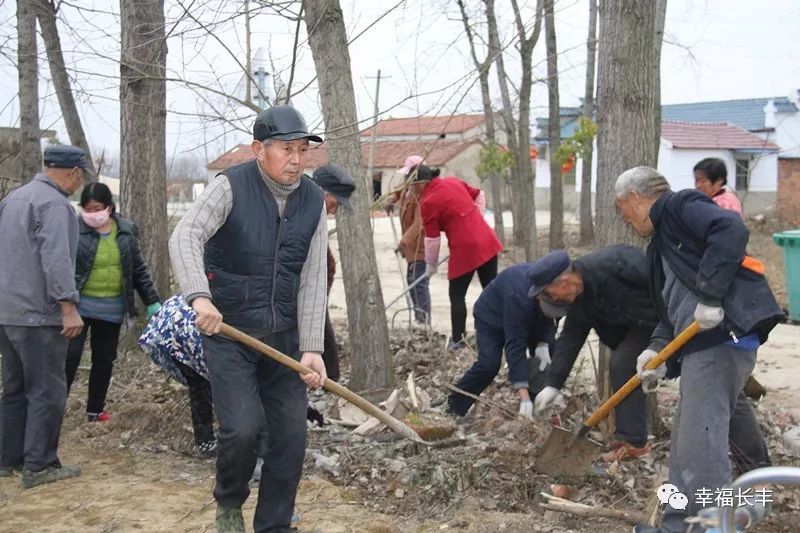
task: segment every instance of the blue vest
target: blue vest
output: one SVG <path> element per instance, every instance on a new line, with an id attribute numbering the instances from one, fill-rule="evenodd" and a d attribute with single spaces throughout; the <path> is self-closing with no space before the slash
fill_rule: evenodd
<path id="1" fill-rule="evenodd" d="M 205 245 L 204 261 L 213 301 L 228 324 L 245 330 L 269 333 L 281 332 L 297 327 L 297 300 L 301 272 L 322 211 L 323 197 L 321 189 L 305 176 L 301 178 L 300 186 L 288 196 L 282 217 L 278 213 L 278 206 L 262 177 L 254 160 L 231 168 L 224 172 L 231 184 L 233 199 L 232 209 L 225 223 Z"/>

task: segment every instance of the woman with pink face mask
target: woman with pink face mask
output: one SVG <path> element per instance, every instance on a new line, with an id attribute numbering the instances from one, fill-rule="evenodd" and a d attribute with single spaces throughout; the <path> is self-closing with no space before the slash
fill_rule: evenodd
<path id="1" fill-rule="evenodd" d="M 91 329 L 91 368 L 88 387 L 87 418 L 90 422 L 104 422 L 110 420 L 110 415 L 105 409 L 106 397 L 116 356 L 120 330 L 125 317 L 135 318 L 138 314 L 133 290 L 138 293 L 146 308 L 148 319 L 160 309 L 160 301 L 138 243 L 138 230 L 134 224 L 116 213 L 111 192 L 104 183 L 90 183 L 85 186 L 80 198 L 81 213 L 79 219 L 79 241 L 76 260 L 76 286 L 81 295 L 78 310 L 85 324 L 82 333 L 71 340 L 66 358 L 66 372 L 68 387 L 72 385 L 82 355 L 87 334 Z"/>

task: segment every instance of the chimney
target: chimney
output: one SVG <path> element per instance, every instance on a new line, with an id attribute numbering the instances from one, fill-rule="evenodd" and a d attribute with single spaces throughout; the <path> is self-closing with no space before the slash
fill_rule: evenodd
<path id="1" fill-rule="evenodd" d="M 765 116 L 764 127 L 774 129 L 776 125 L 776 108 L 773 100 L 769 99 L 763 109 Z"/>

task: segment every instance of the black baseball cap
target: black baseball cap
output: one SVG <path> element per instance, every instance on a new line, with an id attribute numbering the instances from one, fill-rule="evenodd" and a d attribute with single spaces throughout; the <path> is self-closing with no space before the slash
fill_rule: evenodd
<path id="1" fill-rule="evenodd" d="M 254 139 L 258 141 L 273 139 L 288 141 L 306 138 L 314 142 L 322 143 L 323 139 L 319 136 L 308 132 L 308 128 L 302 115 L 294 107 L 287 105 L 275 105 L 260 112 L 257 116 L 253 128 Z"/>
<path id="2" fill-rule="evenodd" d="M 340 205 L 349 210 L 352 210 L 352 204 L 350 198 L 356 187 L 355 182 L 349 173 L 342 168 L 335 165 L 324 165 L 315 170 L 311 179 L 320 187 L 325 191 L 335 196 Z"/>

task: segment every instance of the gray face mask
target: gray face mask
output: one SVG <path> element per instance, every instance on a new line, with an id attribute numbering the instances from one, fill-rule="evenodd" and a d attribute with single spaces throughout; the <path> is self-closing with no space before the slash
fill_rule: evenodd
<path id="1" fill-rule="evenodd" d="M 550 318 L 560 318 L 566 315 L 569 309 L 569 304 L 562 302 L 558 302 L 541 293 L 538 298 L 539 305 L 544 315 Z"/>

